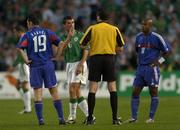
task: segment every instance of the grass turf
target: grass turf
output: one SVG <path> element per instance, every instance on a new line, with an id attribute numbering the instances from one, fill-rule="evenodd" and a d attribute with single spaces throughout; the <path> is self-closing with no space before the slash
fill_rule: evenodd
<path id="1" fill-rule="evenodd" d="M 97 99 L 95 108 L 94 113 L 96 117 L 96 124 L 92 126 L 88 126 L 81 124 L 85 118 L 82 113 L 78 108 L 77 113 L 77 120 L 75 124 L 64 126 L 59 126 L 56 113 L 51 99 L 44 99 L 43 113 L 45 121 L 45 126 L 39 126 L 35 114 L 34 107 L 32 113 L 21 115 L 17 113 L 23 108 L 21 100 L 0 100 L 0 130 L 56 130 L 60 130 L 58 129 L 65 130 L 180 130 L 180 107 L 179 100 L 180 102 L 180 97 L 160 97 L 160 103 L 155 118 L 155 124 L 146 124 L 145 121 L 148 117 L 149 110 L 150 98 L 148 97 L 141 97 L 138 118 L 138 122 L 134 124 L 124 124 L 117 126 L 112 125 L 111 114 L 111 110 L 110 106 L 109 99 Z M 130 117 L 130 97 L 119 97 L 118 104 L 118 112 L 124 121 Z M 67 119 L 69 109 L 68 106 L 68 99 L 63 99 L 63 107 L 65 116 Z"/>

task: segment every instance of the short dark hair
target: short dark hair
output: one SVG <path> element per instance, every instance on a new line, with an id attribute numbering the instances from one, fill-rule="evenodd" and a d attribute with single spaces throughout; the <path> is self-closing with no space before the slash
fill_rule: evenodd
<path id="1" fill-rule="evenodd" d="M 69 20 L 73 19 L 72 16 L 66 16 L 64 17 L 62 22 L 63 22 L 64 25 L 68 19 Z"/>
<path id="2" fill-rule="evenodd" d="M 99 16 L 101 20 L 108 20 L 109 19 L 109 15 L 107 11 L 103 8 L 99 8 L 101 9 L 98 9 L 97 14 L 97 16 Z"/>
<path id="3" fill-rule="evenodd" d="M 27 20 L 32 22 L 34 25 L 38 25 L 39 23 L 39 19 L 34 15 L 29 15 L 27 18 Z"/>

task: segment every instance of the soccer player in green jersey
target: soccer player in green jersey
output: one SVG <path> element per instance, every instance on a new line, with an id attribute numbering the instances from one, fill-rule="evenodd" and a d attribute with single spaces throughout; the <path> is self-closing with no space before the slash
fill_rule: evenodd
<path id="1" fill-rule="evenodd" d="M 8 69 L 11 71 L 13 71 L 13 67 L 14 69 L 17 65 L 18 67 L 19 72 L 18 83 L 16 85 L 17 90 L 19 91 L 23 90 L 21 96 L 22 94 L 22 98 L 24 103 L 24 108 L 20 113 L 20 114 L 29 113 L 31 112 L 31 97 L 29 81 L 29 66 L 25 64 L 23 60 L 20 56 L 19 54 L 18 54 L 14 62 L 13 61 L 13 66 Z M 16 35 L 21 39 L 21 38 L 24 34 L 24 28 L 21 26 L 15 26 L 13 30 Z"/>
<path id="2" fill-rule="evenodd" d="M 81 84 L 86 84 L 88 73 L 87 65 L 86 61 L 88 54 L 88 49 L 82 50 L 79 43 L 83 35 L 83 33 L 78 31 L 74 29 L 74 19 L 70 16 L 65 16 L 63 20 L 63 24 L 65 29 L 65 33 L 63 34 L 61 38 L 64 41 L 66 39 L 67 35 L 71 33 L 71 40 L 68 44 L 64 44 L 63 52 L 66 63 L 67 63 L 66 68 L 67 76 L 67 80 L 69 87 L 69 93 L 70 97 L 69 110 L 70 111 L 69 116 L 67 122 L 73 124 L 71 123 L 75 123 L 76 115 L 76 109 L 78 105 L 86 117 L 88 116 L 88 108 L 86 99 L 82 96 L 80 88 L 81 86 Z"/>

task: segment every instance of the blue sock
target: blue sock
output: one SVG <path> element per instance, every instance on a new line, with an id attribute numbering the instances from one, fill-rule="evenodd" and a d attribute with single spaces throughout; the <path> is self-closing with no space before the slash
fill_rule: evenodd
<path id="1" fill-rule="evenodd" d="M 39 122 L 44 122 L 42 114 L 43 105 L 42 101 L 36 101 L 34 102 L 36 114 Z"/>
<path id="2" fill-rule="evenodd" d="M 151 104 L 150 109 L 149 118 L 153 119 L 159 103 L 159 98 L 156 96 L 152 97 L 151 98 Z"/>
<path id="3" fill-rule="evenodd" d="M 131 108 L 132 118 L 137 119 L 137 115 L 139 104 L 139 96 L 133 96 L 131 100 Z"/>
<path id="4" fill-rule="evenodd" d="M 62 104 L 61 100 L 54 100 L 54 107 L 55 107 L 58 114 L 59 121 L 65 120 L 64 119 L 63 111 Z"/>

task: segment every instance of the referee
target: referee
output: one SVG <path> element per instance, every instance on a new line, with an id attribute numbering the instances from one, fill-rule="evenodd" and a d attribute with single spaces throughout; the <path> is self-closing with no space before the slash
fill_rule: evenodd
<path id="1" fill-rule="evenodd" d="M 95 117 L 93 117 L 93 112 L 95 105 L 95 95 L 97 91 L 98 87 L 98 82 L 102 80 L 107 82 L 108 86 L 108 89 L 110 93 L 110 102 L 112 110 L 112 116 L 113 124 L 116 125 L 120 125 L 121 123 L 117 116 L 117 99 L 115 71 L 115 59 L 116 51 L 121 50 L 122 50 L 122 46 L 124 45 L 124 42 L 120 32 L 118 28 L 114 26 L 107 23 L 108 19 L 108 15 L 106 11 L 102 9 L 100 9 L 97 13 L 97 24 L 90 26 L 86 31 L 80 42 L 82 48 L 83 47 L 90 46 L 90 52 L 89 50 L 90 55 L 89 68 L 89 76 L 88 78 L 90 82 L 89 84 L 88 105 L 88 109 L 89 115 L 87 119 L 87 125 L 91 125 L 95 124 Z"/>

